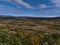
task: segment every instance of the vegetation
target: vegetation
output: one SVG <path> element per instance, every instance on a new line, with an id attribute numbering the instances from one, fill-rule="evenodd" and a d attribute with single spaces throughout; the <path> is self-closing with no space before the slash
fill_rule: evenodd
<path id="1" fill-rule="evenodd" d="M 38 20 L 34 20 L 28 19 L 30 20 L 26 19 L 25 20 L 23 19 L 19 20 L 13 19 L 9 19 L 7 20 L 0 20 L 0 45 L 60 45 L 60 23 L 59 22 L 57 23 L 52 22 L 54 21 L 50 21 L 50 22 L 46 20 L 40 20 L 36 21 Z"/>

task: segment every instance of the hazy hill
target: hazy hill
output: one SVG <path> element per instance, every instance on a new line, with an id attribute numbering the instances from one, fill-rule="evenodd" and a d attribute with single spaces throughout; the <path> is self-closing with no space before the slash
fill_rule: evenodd
<path id="1" fill-rule="evenodd" d="M 60 17 L 24 17 L 20 16 L 22 17 L 18 16 L 20 17 L 16 16 L 18 17 L 14 16 L 8 16 L 0 15 L 0 19 L 29 19 L 40 20 L 60 20 Z"/>

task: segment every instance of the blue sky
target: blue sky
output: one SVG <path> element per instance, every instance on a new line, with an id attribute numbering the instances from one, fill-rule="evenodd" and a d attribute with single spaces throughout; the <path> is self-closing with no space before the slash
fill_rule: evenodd
<path id="1" fill-rule="evenodd" d="M 31 16 L 38 17 L 51 17 L 60 16 L 60 0 L 0 0 L 0 15 L 5 15 L 18 16 L 30 16 L 33 17 Z"/>

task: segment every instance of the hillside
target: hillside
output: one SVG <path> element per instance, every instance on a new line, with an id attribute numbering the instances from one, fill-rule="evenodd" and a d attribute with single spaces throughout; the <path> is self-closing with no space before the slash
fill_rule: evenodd
<path id="1" fill-rule="evenodd" d="M 0 45 L 60 45 L 60 17 L 44 18 L 42 17 L 19 17 L 5 16 L 0 16 Z"/>

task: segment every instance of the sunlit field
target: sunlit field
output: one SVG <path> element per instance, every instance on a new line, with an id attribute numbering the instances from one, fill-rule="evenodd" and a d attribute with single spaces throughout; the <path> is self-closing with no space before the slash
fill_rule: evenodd
<path id="1" fill-rule="evenodd" d="M 52 18 L 52 20 L 48 19 L 49 20 L 45 19 L 38 19 L 32 18 L 34 19 L 30 18 L 31 19 L 26 18 L 22 18 L 20 19 L 0 19 L 0 45 L 60 45 L 60 20 L 56 20 Z"/>

